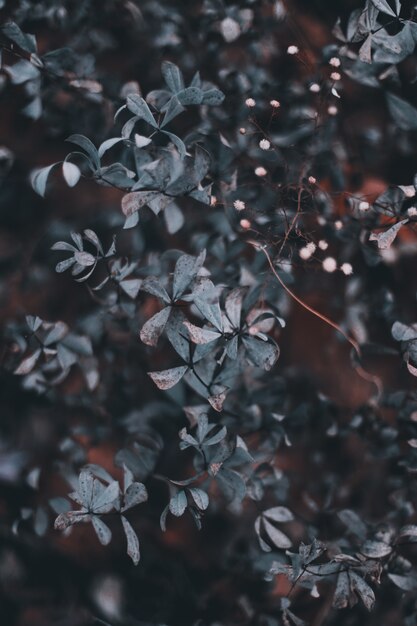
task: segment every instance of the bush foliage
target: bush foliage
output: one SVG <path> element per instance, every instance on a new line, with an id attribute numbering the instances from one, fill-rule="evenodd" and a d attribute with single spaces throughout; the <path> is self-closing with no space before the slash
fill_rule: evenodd
<path id="1" fill-rule="evenodd" d="M 413 625 L 417 622 L 417 523 L 415 474 L 417 470 L 417 342 L 415 257 L 417 240 L 417 99 L 417 8 L 406 0 L 297 0 L 131 0 L 7 2 L 0 2 L 2 144 L 0 148 L 2 300 L 2 420 L 0 444 L 1 531 L 0 568 L 2 611 L 6 625 L 302 626 Z"/>

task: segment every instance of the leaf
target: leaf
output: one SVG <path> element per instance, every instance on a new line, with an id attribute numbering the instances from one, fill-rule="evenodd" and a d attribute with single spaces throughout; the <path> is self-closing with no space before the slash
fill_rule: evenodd
<path id="1" fill-rule="evenodd" d="M 176 135 L 172 133 L 165 130 L 164 129 L 163 133 L 168 136 L 177 149 L 181 159 L 185 159 L 186 155 L 186 147 L 183 141 Z"/>
<path id="2" fill-rule="evenodd" d="M 361 548 L 361 553 L 370 558 L 375 558 L 377 559 L 382 558 L 388 555 L 392 552 L 392 547 L 384 542 L 380 541 L 368 540 L 363 545 Z"/>
<path id="3" fill-rule="evenodd" d="M 118 143 L 119 143 L 125 139 L 122 137 L 114 137 L 105 141 L 100 145 L 98 150 L 98 154 L 100 158 L 111 148 Z"/>
<path id="4" fill-rule="evenodd" d="M 161 124 L 161 129 L 165 127 L 170 121 L 186 110 L 184 106 L 181 104 L 176 96 L 173 96 L 170 100 L 167 106 L 164 111 L 164 116 L 163 120 Z M 163 131 L 166 132 L 168 131 Z"/>
<path id="5" fill-rule="evenodd" d="M 388 108 L 395 123 L 403 130 L 417 130 L 417 109 L 401 98 L 391 93 L 386 93 Z"/>
<path id="6" fill-rule="evenodd" d="M 177 94 L 177 98 L 182 105 L 198 105 L 202 103 L 203 93 L 201 89 L 197 87 L 187 87 Z"/>
<path id="7" fill-rule="evenodd" d="M 150 138 L 136 133 L 134 137 L 135 141 L 135 144 L 137 148 L 141 148 L 145 147 L 151 143 L 152 139 Z"/>
<path id="8" fill-rule="evenodd" d="M 127 553 L 130 557 L 135 565 L 139 564 L 140 558 L 140 550 L 139 541 L 136 533 L 127 519 L 123 516 L 121 516 L 122 523 L 125 534 L 127 541 Z"/>
<path id="9" fill-rule="evenodd" d="M 100 161 L 97 149 L 91 141 L 86 137 L 82 135 L 78 134 L 73 134 L 66 139 L 67 142 L 73 143 L 77 145 L 83 149 L 87 154 L 90 158 L 92 163 L 98 170 L 100 166 Z"/>
<path id="10" fill-rule="evenodd" d="M 388 573 L 388 576 L 395 585 L 404 591 L 408 592 L 409 591 L 415 591 L 417 588 L 417 578 L 412 575 L 405 576 L 396 574 Z"/>
<path id="11" fill-rule="evenodd" d="M 38 194 L 43 197 L 45 196 L 46 185 L 48 177 L 50 173 L 53 168 L 57 163 L 51 165 L 43 168 L 37 169 L 32 171 L 30 178 L 31 178 L 31 184 L 34 190 Z"/>
<path id="12" fill-rule="evenodd" d="M 175 94 L 183 89 L 184 89 L 184 83 L 181 71 L 176 65 L 168 61 L 163 61 L 161 68 L 162 74 L 167 85 L 171 91 Z"/>
<path id="13" fill-rule="evenodd" d="M 225 94 L 220 90 L 216 88 L 213 88 L 203 92 L 203 97 L 202 104 L 213 106 L 218 106 L 223 102 L 225 98 Z"/>
<path id="14" fill-rule="evenodd" d="M 218 291 L 212 282 L 208 278 L 203 278 L 197 282 L 197 283 L 193 290 L 193 301 L 203 316 L 216 328 L 220 331 L 222 331 L 222 316 L 219 303 Z"/>
<path id="15" fill-rule="evenodd" d="M 170 203 L 166 208 L 164 212 L 164 217 L 167 228 L 169 234 L 174 234 L 180 230 L 185 223 L 184 216 L 181 210 L 176 203 Z"/>
<path id="16" fill-rule="evenodd" d="M 187 500 L 185 491 L 181 490 L 176 495 L 172 497 L 169 503 L 169 509 L 172 514 L 177 517 L 182 516 L 184 512 L 187 507 Z"/>
<path id="17" fill-rule="evenodd" d="M 143 326 L 140 332 L 140 337 L 143 343 L 147 345 L 155 347 L 164 329 L 170 315 L 171 311 L 171 307 L 166 307 L 151 317 Z"/>
<path id="18" fill-rule="evenodd" d="M 362 45 L 361 46 L 359 50 L 359 57 L 362 62 L 370 64 L 372 61 L 372 34 L 369 34 Z"/>
<path id="19" fill-rule="evenodd" d="M 56 343 L 60 341 L 66 336 L 69 331 L 68 325 L 61 321 L 59 321 L 54 324 L 50 324 L 51 328 L 45 337 L 43 341 L 45 346 L 49 346 L 54 343 Z"/>
<path id="20" fill-rule="evenodd" d="M 268 371 L 272 368 L 278 359 L 280 352 L 278 346 L 269 341 L 264 341 L 256 337 L 245 335 L 242 340 L 247 352 L 248 356 L 255 366 L 260 367 Z"/>
<path id="21" fill-rule="evenodd" d="M 140 289 L 142 283 L 142 279 L 128 279 L 118 282 L 122 290 L 132 299 L 136 298 Z"/>
<path id="22" fill-rule="evenodd" d="M 91 471 L 83 469 L 79 474 L 78 483 L 78 492 L 85 507 L 85 508 L 89 510 L 91 505 L 93 493 L 93 489 L 94 477 Z"/>
<path id="23" fill-rule="evenodd" d="M 146 102 L 142 97 L 135 93 L 132 93 L 127 96 L 126 103 L 128 109 L 135 115 L 140 119 L 142 119 L 153 127 L 157 129 L 158 125 L 155 120 Z"/>
<path id="24" fill-rule="evenodd" d="M 398 536 L 401 537 L 417 537 L 417 525 L 407 525 L 401 528 Z"/>
<path id="25" fill-rule="evenodd" d="M 209 343 L 218 339 L 221 335 L 219 332 L 201 328 L 194 325 L 190 322 L 186 320 L 184 323 L 189 333 L 191 339 L 193 343 L 201 345 Z"/>
<path id="26" fill-rule="evenodd" d="M 29 53 L 37 53 L 36 40 L 34 36 L 30 34 L 24 33 L 16 23 L 12 21 L 8 21 L 0 26 L 0 30 L 3 35 L 12 41 L 22 49 Z"/>
<path id="27" fill-rule="evenodd" d="M 240 501 L 246 496 L 246 487 L 245 482 L 241 475 L 237 472 L 226 468 L 222 466 L 220 470 L 216 474 L 216 478 L 227 498 L 231 501 L 235 500 Z"/>
<path id="28" fill-rule="evenodd" d="M 104 255 L 104 252 L 100 241 L 97 235 L 93 230 L 89 229 L 86 229 L 83 231 L 85 239 L 92 243 L 101 254 Z"/>
<path id="29" fill-rule="evenodd" d="M 263 525 L 268 537 L 277 548 L 283 549 L 287 549 L 291 547 L 292 543 L 290 539 L 283 532 L 278 529 L 265 518 L 263 516 L 262 521 Z"/>
<path id="30" fill-rule="evenodd" d="M 346 571 L 341 571 L 338 576 L 332 606 L 337 609 L 342 609 L 347 607 L 349 603 L 350 595 L 350 586 L 349 579 L 348 575 Z"/>
<path id="31" fill-rule="evenodd" d="M 365 582 L 366 581 L 353 571 L 351 570 L 349 574 L 352 586 L 355 589 L 368 611 L 371 611 L 374 605 L 375 601 L 375 596 L 372 588 Z"/>
<path id="32" fill-rule="evenodd" d="M 377 9 L 386 14 L 396 17 L 396 14 L 390 6 L 387 1 L 388 0 L 372 0 L 372 2 Z"/>
<path id="33" fill-rule="evenodd" d="M 367 532 L 367 528 L 365 524 L 355 512 L 349 509 L 345 509 L 337 513 L 339 518 L 345 525 L 348 529 L 351 532 L 361 539 L 365 539 Z"/>
<path id="34" fill-rule="evenodd" d="M 293 521 L 294 517 L 291 511 L 286 507 L 282 506 L 278 506 L 267 510 L 262 513 L 262 515 L 270 520 L 278 522 L 284 522 Z"/>
<path id="35" fill-rule="evenodd" d="M 224 38 L 227 43 L 230 43 L 234 41 L 239 37 L 241 33 L 241 29 L 239 23 L 230 17 L 226 17 L 221 21 L 220 26 L 220 31 Z"/>
<path id="36" fill-rule="evenodd" d="M 167 505 L 162 512 L 160 518 L 160 526 L 162 531 L 165 532 L 166 532 L 166 521 L 167 515 L 169 511 L 169 505 Z"/>
<path id="37" fill-rule="evenodd" d="M 165 289 L 157 279 L 153 277 L 149 277 L 144 280 L 142 284 L 142 290 L 161 299 L 168 304 L 170 303 L 170 297 Z"/>
<path id="38" fill-rule="evenodd" d="M 122 199 L 122 210 L 125 216 L 129 216 L 138 211 L 144 206 L 148 204 L 151 200 L 155 199 L 161 195 L 160 192 L 154 191 L 137 191 L 126 194 Z"/>
<path id="39" fill-rule="evenodd" d="M 27 375 L 32 371 L 36 364 L 41 354 L 41 349 L 36 349 L 33 353 L 26 357 L 14 371 L 14 374 L 19 375 Z"/>
<path id="40" fill-rule="evenodd" d="M 28 326 L 32 332 L 36 332 L 41 326 L 42 324 L 42 319 L 37 316 L 28 315 L 25 319 Z"/>
<path id="41" fill-rule="evenodd" d="M 64 178 L 69 187 L 74 187 L 78 182 L 81 176 L 81 172 L 79 168 L 74 164 L 68 161 L 64 161 L 62 169 Z"/>
<path id="42" fill-rule="evenodd" d="M 84 267 L 88 267 L 94 265 L 96 262 L 96 258 L 91 254 L 87 252 L 83 251 L 77 251 L 74 253 L 74 257 L 76 261 L 80 265 Z"/>
<path id="43" fill-rule="evenodd" d="M 154 372 L 148 372 L 148 374 L 159 389 L 164 390 L 170 389 L 178 383 L 184 375 L 188 369 L 188 366 L 181 366 L 173 368 L 162 371 Z"/>
<path id="44" fill-rule="evenodd" d="M 225 438 L 227 434 L 227 430 L 225 426 L 224 426 L 214 435 L 204 439 L 204 446 L 210 446 L 215 445 L 221 441 Z M 213 427 L 213 425 L 210 426 Z"/>
<path id="45" fill-rule="evenodd" d="M 20 85 L 26 82 L 37 79 L 40 73 L 39 70 L 33 64 L 26 60 L 21 60 L 11 66 L 7 66 L 5 69 L 9 75 L 12 83 L 16 85 Z"/>
<path id="46" fill-rule="evenodd" d="M 377 241 L 378 249 L 385 250 L 390 248 L 402 226 L 408 223 L 409 219 L 405 219 L 398 222 L 392 226 L 387 230 L 383 232 L 379 233 L 372 232 L 369 238 L 370 241 Z"/>
<path id="47" fill-rule="evenodd" d="M 200 489 L 196 488 L 189 488 L 189 491 L 198 509 L 202 510 L 206 510 L 209 504 L 209 498 L 206 492 Z"/>
<path id="48" fill-rule="evenodd" d="M 113 481 L 96 497 L 94 497 L 91 505 L 93 513 L 98 514 L 108 513 L 114 506 L 115 501 L 118 500 L 120 490 L 118 481 Z"/>
<path id="49" fill-rule="evenodd" d="M 239 329 L 241 324 L 241 314 L 242 306 L 243 292 L 241 288 L 236 288 L 230 292 L 227 296 L 225 300 L 225 308 L 228 319 L 233 329 Z"/>
<path id="50" fill-rule="evenodd" d="M 137 482 L 133 482 L 127 489 L 124 498 L 124 502 L 123 506 L 121 510 L 123 512 L 135 506 L 144 502 L 148 499 L 148 494 L 145 485 Z"/>
<path id="51" fill-rule="evenodd" d="M 112 537 L 112 533 L 108 527 L 100 518 L 96 516 L 92 516 L 91 521 L 97 536 L 101 544 L 105 546 L 110 543 Z"/>
<path id="52" fill-rule="evenodd" d="M 417 339 L 417 325 L 406 325 L 400 322 L 396 321 L 393 325 L 391 331 L 393 338 L 397 341 L 413 341 Z"/>
<path id="53" fill-rule="evenodd" d="M 173 299 L 176 300 L 181 296 L 190 284 L 196 277 L 205 260 L 205 249 L 197 258 L 186 254 L 181 255 L 178 259 L 175 266 L 173 281 Z"/>

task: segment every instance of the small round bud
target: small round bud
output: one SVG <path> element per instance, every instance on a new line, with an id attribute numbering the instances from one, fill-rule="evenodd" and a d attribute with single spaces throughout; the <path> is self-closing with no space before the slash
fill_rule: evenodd
<path id="1" fill-rule="evenodd" d="M 244 201 L 237 199 L 239 200 L 235 200 L 233 204 L 234 208 L 238 211 L 241 211 L 245 209 L 246 207 L 245 202 L 242 202 Z"/>
<path id="2" fill-rule="evenodd" d="M 349 263 L 343 263 L 340 269 L 346 275 L 351 275 L 353 272 L 353 268 L 351 264 Z"/>
<path id="3" fill-rule="evenodd" d="M 267 171 L 264 167 L 260 166 L 255 169 L 255 175 L 259 177 L 263 177 L 267 175 Z"/>
<path id="4" fill-rule="evenodd" d="M 358 209 L 359 207 L 359 211 L 364 212 L 368 211 L 370 207 L 370 204 L 366 201 L 361 201 L 359 204 Z"/>
<path id="5" fill-rule="evenodd" d="M 276 109 L 280 107 L 280 102 L 274 99 L 270 101 L 270 103 L 271 107 Z"/>
<path id="6" fill-rule="evenodd" d="M 407 211 L 407 215 L 410 217 L 416 217 L 417 215 L 417 207 L 413 206 L 411 207 L 409 207 Z"/>
<path id="7" fill-rule="evenodd" d="M 243 219 L 241 220 L 240 221 L 240 226 L 244 229 L 246 230 L 250 228 L 251 226 L 251 222 L 247 219 Z"/>
<path id="8" fill-rule="evenodd" d="M 301 259 L 306 260 L 310 259 L 312 255 L 312 252 L 308 249 L 307 245 L 299 250 L 299 255 Z"/>
<path id="9" fill-rule="evenodd" d="M 320 89 L 320 85 L 317 83 L 312 83 L 309 88 L 309 90 L 313 93 L 319 93 L 321 88 Z"/>
<path id="10" fill-rule="evenodd" d="M 343 227 L 343 222 L 341 220 L 337 220 L 334 224 L 336 230 L 341 230 Z"/>
<path id="11" fill-rule="evenodd" d="M 242 135 L 245 135 L 246 133 L 246 129 L 242 127 L 239 129 L 239 133 Z"/>
<path id="12" fill-rule="evenodd" d="M 340 59 L 336 57 L 332 57 L 329 61 L 329 64 L 334 67 L 336 68 L 340 67 L 341 63 Z"/>
<path id="13" fill-rule="evenodd" d="M 215 206 L 217 204 L 217 200 L 216 196 L 212 195 L 210 198 L 210 204 L 211 206 Z"/>
<path id="14" fill-rule="evenodd" d="M 256 103 L 254 99 L 252 98 L 247 98 L 245 101 L 245 103 L 248 108 L 252 108 L 256 106 Z"/>
<path id="15" fill-rule="evenodd" d="M 322 250 L 324 251 L 327 250 L 328 246 L 329 245 L 327 241 L 323 240 L 320 240 L 318 243 L 318 247 Z"/>
<path id="16" fill-rule="evenodd" d="M 338 72 L 332 72 L 330 78 L 334 81 L 339 81 L 341 78 L 341 74 Z"/>
<path id="17" fill-rule="evenodd" d="M 328 114 L 332 116 L 333 116 L 337 115 L 338 111 L 338 108 L 334 105 L 330 105 L 328 108 Z"/>
<path id="18" fill-rule="evenodd" d="M 317 181 L 315 177 L 313 176 L 309 176 L 308 181 L 310 184 L 315 185 Z"/>
<path id="19" fill-rule="evenodd" d="M 323 270 L 329 273 L 333 273 L 337 268 L 337 264 L 336 260 L 332 257 L 328 257 L 323 260 L 322 264 Z"/>
<path id="20" fill-rule="evenodd" d="M 290 45 L 287 49 L 287 54 L 291 55 L 295 55 L 299 53 L 299 49 L 298 46 L 294 45 Z"/>
<path id="21" fill-rule="evenodd" d="M 271 144 L 270 144 L 269 140 L 265 139 L 262 139 L 259 143 L 259 147 L 263 150 L 269 150 Z"/>

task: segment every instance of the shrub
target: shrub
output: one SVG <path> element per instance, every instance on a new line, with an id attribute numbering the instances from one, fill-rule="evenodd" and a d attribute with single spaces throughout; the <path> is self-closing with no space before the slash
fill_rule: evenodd
<path id="1" fill-rule="evenodd" d="M 0 566 L 6 624 L 292 625 L 415 624 L 417 617 L 415 473 L 417 466 L 417 370 L 414 263 L 417 219 L 415 174 L 417 111 L 414 105 L 416 12 L 411 3 L 398 0 L 335 1 L 330 13 L 324 2 L 308 3 L 293 0 L 168 2 L 21 2 L 1 3 L 3 66 L 0 82 L 4 145 L 0 150 L 1 170 L 3 348 L 2 357 L 1 506 L 4 514 Z"/>

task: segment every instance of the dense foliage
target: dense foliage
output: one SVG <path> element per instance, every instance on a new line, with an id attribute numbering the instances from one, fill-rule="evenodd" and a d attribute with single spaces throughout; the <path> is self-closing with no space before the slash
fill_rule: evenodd
<path id="1" fill-rule="evenodd" d="M 402 0 L 101 0 L 51 0 L 2 2 L 0 34 L 1 54 L 0 238 L 2 327 L 0 466 L 0 591 L 2 622 L 8 626 L 154 625 L 233 626 L 414 626 L 417 622 L 417 393 L 417 329 L 415 256 L 417 251 L 417 54 L 417 6 Z"/>

